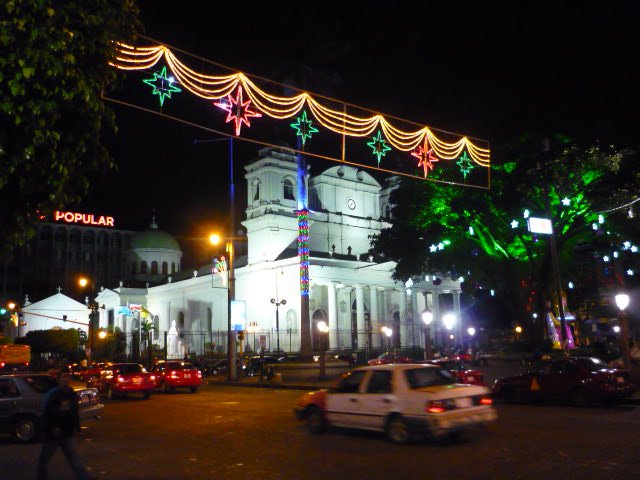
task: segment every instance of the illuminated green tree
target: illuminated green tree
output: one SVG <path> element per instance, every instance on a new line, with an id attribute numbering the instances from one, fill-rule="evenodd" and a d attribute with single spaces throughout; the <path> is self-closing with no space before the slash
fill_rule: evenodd
<path id="1" fill-rule="evenodd" d="M 582 148 L 565 139 L 558 138 L 551 151 L 546 153 L 529 138 L 522 138 L 516 145 L 495 154 L 492 167 L 491 190 L 464 188 L 433 182 L 404 181 L 390 199 L 395 204 L 393 225 L 373 240 L 374 251 L 398 262 L 394 276 L 400 280 L 432 273 L 449 274 L 453 277 L 465 277 L 463 288 L 472 295 L 493 289 L 511 321 L 529 325 L 533 312 L 543 313 L 547 301 L 557 304 L 548 235 L 529 233 L 526 217 L 550 218 L 557 234 L 557 248 L 564 291 L 570 280 L 580 295 L 571 295 L 569 308 L 592 307 L 600 298 L 604 272 L 609 268 L 612 282 L 623 281 L 615 275 L 614 263 L 636 260 L 624 235 L 637 230 L 637 224 L 628 218 L 628 208 L 601 213 L 632 201 L 640 183 L 634 164 L 637 160 L 635 153 L 594 146 Z M 533 334 L 532 340 L 540 340 L 541 328 Z M 605 255 L 610 255 L 610 263 L 604 261 Z"/>
<path id="2" fill-rule="evenodd" d="M 101 140 L 105 130 L 114 128 L 114 113 L 102 102 L 101 94 L 113 87 L 117 80 L 118 72 L 107 64 L 114 51 L 114 40 L 131 41 L 138 26 L 138 8 L 134 0 L 101 0 L 89 2 L 77 0 L 5 0 L 0 5 L 0 204 L 0 224 L 3 233 L 0 237 L 0 254 L 7 254 L 34 232 L 33 226 L 40 216 L 79 200 L 88 191 L 89 175 L 114 166 Z"/>

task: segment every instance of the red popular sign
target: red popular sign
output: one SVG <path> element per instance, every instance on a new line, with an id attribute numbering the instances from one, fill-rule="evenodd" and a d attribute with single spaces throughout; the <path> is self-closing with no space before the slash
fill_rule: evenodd
<path id="1" fill-rule="evenodd" d="M 54 221 L 62 221 L 68 223 L 79 223 L 87 225 L 103 226 L 108 227 L 114 227 L 114 218 L 109 216 L 96 216 L 93 214 L 87 214 L 70 212 L 54 211 Z"/>

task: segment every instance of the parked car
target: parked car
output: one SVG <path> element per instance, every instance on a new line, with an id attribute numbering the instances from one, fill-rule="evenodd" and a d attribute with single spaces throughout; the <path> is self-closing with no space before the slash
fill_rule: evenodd
<path id="1" fill-rule="evenodd" d="M 471 349 L 457 349 L 452 356 L 455 360 L 462 362 L 469 363 L 472 361 L 472 354 Z"/>
<path id="2" fill-rule="evenodd" d="M 90 379 L 95 377 L 99 377 L 105 368 L 111 364 L 107 362 L 94 362 L 86 367 L 82 368 L 78 371 L 78 375 L 81 381 L 85 381 L 86 383 Z"/>
<path id="3" fill-rule="evenodd" d="M 227 359 L 218 359 L 211 361 L 207 362 L 205 369 L 205 375 L 212 376 L 225 375 L 227 372 L 228 363 Z"/>
<path id="4" fill-rule="evenodd" d="M 149 399 L 155 387 L 155 376 L 147 371 L 143 366 L 137 363 L 114 363 L 106 367 L 98 378 L 94 378 L 90 379 L 87 385 L 96 387 L 102 393 L 106 393 L 107 397 L 111 399 L 131 393 L 142 393 L 145 399 Z"/>
<path id="5" fill-rule="evenodd" d="M 414 436 L 440 437 L 448 434 L 461 432 L 474 427 L 484 425 L 496 419 L 497 415 L 493 408 L 489 389 L 477 385 L 459 384 L 449 372 L 434 365 L 402 364 L 389 364 L 357 368 L 343 376 L 336 388 L 307 393 L 297 402 L 294 411 L 298 419 L 306 421 L 308 430 L 312 433 L 324 433 L 329 426 L 343 427 L 385 432 L 391 441 L 398 444 L 408 443 Z"/>
<path id="6" fill-rule="evenodd" d="M 607 364 L 594 357 L 564 357 L 541 361 L 523 374 L 497 379 L 491 388 L 493 396 L 510 403 L 538 401 L 557 402 L 570 402 L 574 404 L 581 405 L 597 402 L 611 403 L 631 395 L 636 388 L 631 382 L 630 371 L 613 368 L 608 368 Z"/>
<path id="7" fill-rule="evenodd" d="M 245 362 L 242 367 L 244 375 L 250 376 L 259 375 L 263 368 L 266 375 L 267 365 L 277 363 L 277 358 L 270 356 L 254 356 L 245 360 Z"/>
<path id="8" fill-rule="evenodd" d="M 198 388 L 202 385 L 202 372 L 189 362 L 181 361 L 165 361 L 163 360 L 156 363 L 150 372 L 155 376 L 155 383 L 157 387 L 161 388 L 163 392 L 173 391 L 177 388 L 189 388 L 192 393 L 196 393 Z"/>
<path id="9" fill-rule="evenodd" d="M 381 365 L 385 364 L 406 363 L 415 363 L 412 359 L 406 356 L 401 355 L 389 352 L 387 352 L 380 355 L 374 359 L 368 360 L 368 365 Z"/>
<path id="10" fill-rule="evenodd" d="M 0 376 L 0 431 L 11 433 L 16 441 L 20 443 L 28 443 L 37 439 L 41 431 L 42 417 L 42 403 L 47 392 L 57 385 L 57 380 L 46 374 L 9 374 Z M 78 387 L 72 385 L 78 397 L 79 405 L 79 410 L 81 421 L 99 417 L 104 407 L 100 400 L 99 394 L 96 388 Z"/>
<path id="11" fill-rule="evenodd" d="M 461 361 L 444 358 L 430 361 L 429 363 L 436 365 L 448 371 L 456 378 L 457 382 L 479 385 L 484 385 L 484 374 L 479 370 L 467 368 Z"/>

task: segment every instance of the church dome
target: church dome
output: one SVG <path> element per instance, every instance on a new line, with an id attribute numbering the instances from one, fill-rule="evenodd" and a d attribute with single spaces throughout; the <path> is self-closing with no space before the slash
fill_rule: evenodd
<path id="1" fill-rule="evenodd" d="M 158 229 L 158 226 L 154 219 L 151 224 L 149 229 L 144 231 L 139 232 L 133 235 L 131 242 L 131 250 L 144 249 L 161 249 L 181 251 L 179 244 L 175 238 L 168 233 Z"/>

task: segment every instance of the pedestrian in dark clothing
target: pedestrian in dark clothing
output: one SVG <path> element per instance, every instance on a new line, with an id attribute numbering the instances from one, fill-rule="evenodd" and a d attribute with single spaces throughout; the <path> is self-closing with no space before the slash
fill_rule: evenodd
<path id="1" fill-rule="evenodd" d="M 77 454 L 73 435 L 80 430 L 79 411 L 77 395 L 69 385 L 70 379 L 70 373 L 63 370 L 58 373 L 58 385 L 48 392 L 43 402 L 43 430 L 44 436 L 42 448 L 38 462 L 37 470 L 38 480 L 48 480 L 47 466 L 58 447 L 61 448 L 77 479 L 86 480 L 94 478 L 87 470 Z"/>

